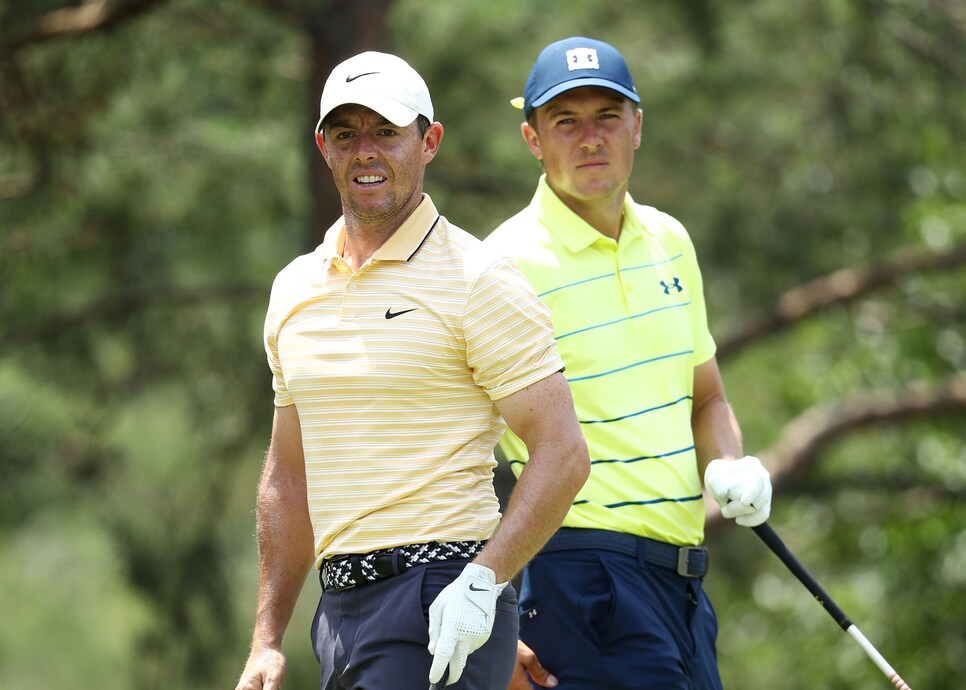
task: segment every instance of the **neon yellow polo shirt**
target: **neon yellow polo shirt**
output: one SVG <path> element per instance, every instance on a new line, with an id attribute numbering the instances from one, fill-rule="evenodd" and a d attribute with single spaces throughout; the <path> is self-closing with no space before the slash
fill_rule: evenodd
<path id="1" fill-rule="evenodd" d="M 591 475 L 565 518 L 564 526 L 626 532 L 677 544 L 698 544 L 703 540 L 704 510 L 691 424 L 694 367 L 713 358 L 716 346 L 708 330 L 702 280 L 690 238 L 681 224 L 667 214 L 625 198 L 620 241 L 603 236 L 563 204 L 542 178 L 530 205 L 495 230 L 483 243 L 508 255 L 522 270 L 552 313 L 555 336 L 592 462 Z M 527 458 L 526 447 L 509 431 L 499 443 L 518 476 Z"/>
<path id="2" fill-rule="evenodd" d="M 549 312 L 523 275 L 504 257 L 486 250 L 479 240 L 443 219 L 426 195 L 419 207 L 370 259 L 355 272 L 342 258 L 346 232 L 342 219 L 330 228 L 318 249 L 293 261 L 275 279 L 265 324 L 265 347 L 273 375 L 276 406 L 297 406 L 305 458 L 309 506 L 318 560 L 342 553 L 361 553 L 413 543 L 488 539 L 500 517 L 493 485 L 493 448 L 506 426 L 493 403 L 563 368 L 553 338 Z"/>

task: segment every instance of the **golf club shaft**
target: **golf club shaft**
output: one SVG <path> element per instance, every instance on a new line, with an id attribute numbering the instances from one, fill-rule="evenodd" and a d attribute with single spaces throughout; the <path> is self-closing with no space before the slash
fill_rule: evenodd
<path id="1" fill-rule="evenodd" d="M 766 522 L 751 528 L 808 590 L 843 630 L 853 637 L 864 651 L 887 677 L 898 690 L 911 690 L 904 681 L 861 632 L 849 619 L 841 609 L 815 579 L 790 551 L 770 525 Z"/>

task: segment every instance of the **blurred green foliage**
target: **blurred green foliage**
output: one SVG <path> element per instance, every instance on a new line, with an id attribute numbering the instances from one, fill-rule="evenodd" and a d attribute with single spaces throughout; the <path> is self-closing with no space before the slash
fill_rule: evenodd
<path id="1" fill-rule="evenodd" d="M 311 195 L 306 173 L 316 153 L 308 122 L 311 27 L 278 11 L 310 2 L 169 0 L 110 28 L 18 45 L 45 13 L 75 2 L 5 2 L 0 5 L 0 588 L 0 675 L 6 688 L 230 688 L 245 659 L 257 585 L 252 503 L 272 413 L 270 378 L 260 343 L 262 319 L 273 275 L 293 257 L 310 249 L 304 239 Z M 713 332 L 722 338 L 771 308 L 781 292 L 840 268 L 873 263 L 904 247 L 946 252 L 966 241 L 966 10 L 951 0 L 710 3 L 702 0 L 574 3 L 497 0 L 442 3 L 391 2 L 384 48 L 405 56 L 426 78 L 446 132 L 441 152 L 428 171 L 426 188 L 450 220 L 481 236 L 529 201 L 539 170 L 519 136 L 520 113 L 507 102 L 519 94 L 536 53 L 551 40 L 581 33 L 610 41 L 626 54 L 644 103 L 644 137 L 630 191 L 636 199 L 672 213 L 688 226 L 702 260 Z M 856 623 L 913 687 L 955 688 L 966 664 L 966 449 L 961 412 L 860 430 L 824 448 L 775 498 L 773 525 Z M 917 381 L 940 382 L 966 369 L 963 271 L 918 273 L 747 346 L 721 364 L 750 452 L 772 446 L 792 419 L 810 409 L 866 391 L 898 391 Z M 710 535 L 713 564 L 707 583 L 720 617 L 720 664 L 727 688 L 881 688 L 888 682 L 749 532 L 728 526 Z M 316 687 L 318 674 L 306 634 L 317 591 L 310 577 L 285 644 L 292 664 L 286 688 Z"/>

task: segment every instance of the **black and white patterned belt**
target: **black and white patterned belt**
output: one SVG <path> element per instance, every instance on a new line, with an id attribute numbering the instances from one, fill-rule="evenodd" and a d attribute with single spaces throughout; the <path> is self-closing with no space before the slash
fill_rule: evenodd
<path id="1" fill-rule="evenodd" d="M 431 562 L 471 558 L 477 555 L 483 548 L 485 541 L 463 541 L 459 542 L 434 542 L 402 546 L 391 549 L 379 550 L 364 554 L 350 554 L 334 556 L 324 561 L 320 570 L 320 578 L 323 588 L 341 591 L 368 582 L 375 581 L 400 574 L 412 566 Z"/>

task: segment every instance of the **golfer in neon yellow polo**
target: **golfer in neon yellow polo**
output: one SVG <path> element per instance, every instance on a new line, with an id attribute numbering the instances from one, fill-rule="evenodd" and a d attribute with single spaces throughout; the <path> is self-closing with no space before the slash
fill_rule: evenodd
<path id="1" fill-rule="evenodd" d="M 694 367 L 713 358 L 715 346 L 707 327 L 701 277 L 691 242 L 682 226 L 670 216 L 625 199 L 620 239 L 604 236 L 571 211 L 552 191 L 543 176 L 531 205 L 488 238 L 510 251 L 554 316 L 555 337 L 593 464 L 592 473 L 562 525 L 566 527 L 616 530 L 675 544 L 697 545 L 702 541 L 704 508 L 691 425 Z M 500 443 L 516 474 L 524 469 L 526 446 L 511 431 Z"/>
<path id="2" fill-rule="evenodd" d="M 577 36 L 550 45 L 539 54 L 524 88 L 522 136 L 544 171 L 531 204 L 492 233 L 484 242 L 508 255 L 522 270 L 551 311 L 555 337 L 592 463 L 591 476 L 576 497 L 561 527 L 524 571 L 520 595 L 521 639 L 511 690 L 527 689 L 527 672 L 537 685 L 546 685 L 552 674 L 559 690 L 615 690 L 637 688 L 717 690 L 721 687 L 716 658 L 717 619 L 701 584 L 709 563 L 703 542 L 702 479 L 724 514 L 744 525 L 761 524 L 770 513 L 770 477 L 757 458 L 742 455 L 740 433 L 724 394 L 707 323 L 701 274 L 690 239 L 679 222 L 656 209 L 634 203 L 626 190 L 641 137 L 640 100 L 623 57 L 609 44 Z M 525 446 L 510 433 L 500 443 L 517 474 L 528 461 Z"/>

